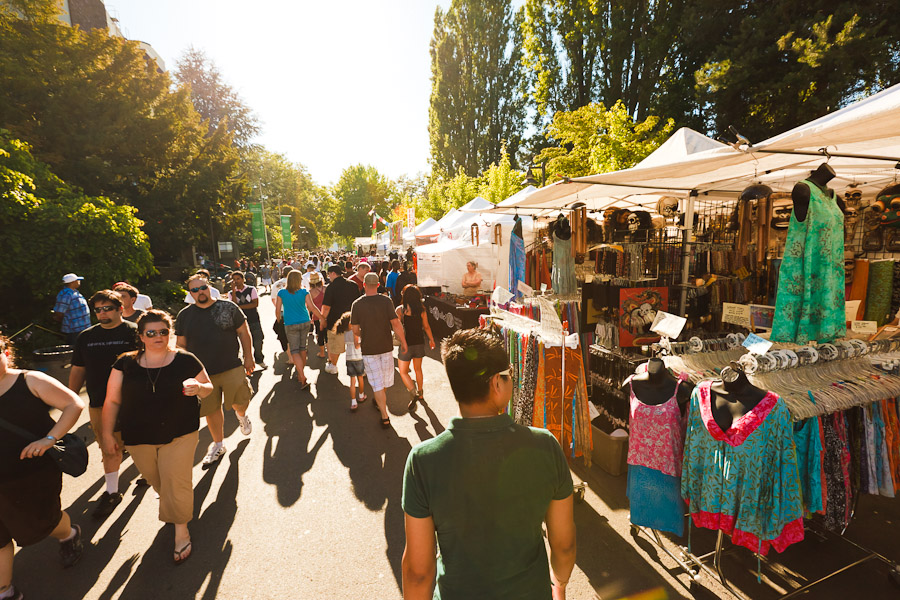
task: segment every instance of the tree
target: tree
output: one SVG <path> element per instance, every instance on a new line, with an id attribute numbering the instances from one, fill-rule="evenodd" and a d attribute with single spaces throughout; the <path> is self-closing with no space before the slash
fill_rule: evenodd
<path id="1" fill-rule="evenodd" d="M 177 62 L 177 69 L 174 74 L 175 80 L 180 84 L 190 90 L 191 98 L 193 105 L 207 123 L 210 132 L 223 124 L 231 134 L 235 143 L 242 147 L 249 145 L 250 141 L 261 131 L 258 118 L 232 87 L 227 84 L 218 68 L 202 50 L 189 47 Z"/>
<path id="2" fill-rule="evenodd" d="M 500 158 L 504 142 L 512 155 L 516 155 L 522 137 L 525 105 L 521 87 L 521 48 L 519 18 L 513 13 L 510 0 L 453 0 L 446 14 L 439 6 L 436 10 L 434 32 L 430 47 L 432 78 L 429 118 L 432 169 L 448 177 L 461 169 L 469 176 L 475 176 Z"/>
<path id="3" fill-rule="evenodd" d="M 556 142 L 555 146 L 544 149 L 536 158 L 536 162 L 547 161 L 548 180 L 552 181 L 567 177 L 576 177 L 628 168 L 639 162 L 665 141 L 674 129 L 674 122 L 671 118 L 665 121 L 651 115 L 641 122 L 634 122 L 623 103 L 619 101 L 608 110 L 602 103 L 593 103 L 573 111 L 556 113 L 548 129 L 547 138 Z"/>
<path id="4" fill-rule="evenodd" d="M 55 265 L 82 274 L 94 289 L 107 287 L 122 279 L 136 279 L 154 272 L 147 237 L 141 229 L 142 222 L 136 217 L 134 208 L 115 204 L 107 198 L 87 196 L 56 177 L 47 165 L 35 159 L 26 143 L 11 136 L 8 131 L 0 129 L 0 245 L 4 250 L 5 261 L 0 262 L 0 291 L 5 299 L 1 309 L 7 316 L 21 321 L 23 315 L 33 315 L 35 302 L 58 291 L 58 277 L 48 275 L 47 265 Z"/>
<path id="5" fill-rule="evenodd" d="M 524 177 L 522 172 L 512 168 L 509 156 L 504 147 L 499 163 L 493 163 L 482 176 L 479 191 L 480 196 L 495 204 L 506 199 L 522 189 Z"/>
<path id="6" fill-rule="evenodd" d="M 598 2 L 594 0 L 526 0 L 522 24 L 524 51 L 523 59 L 536 125 L 540 131 L 557 111 L 573 111 L 595 101 L 611 106 L 621 99 L 627 111 L 636 119 L 642 119 L 661 103 L 660 92 L 679 93 L 676 84 L 684 79 L 676 40 L 688 33 L 679 29 L 686 0 L 643 0 L 639 2 Z M 668 87 L 659 87 L 664 81 Z"/>
<path id="7" fill-rule="evenodd" d="M 900 41 L 894 29 L 895 11 L 893 5 L 875 0 L 838 3 L 822 0 L 801 3 L 787 0 L 768 3 L 732 3 L 733 33 L 725 44 L 720 38 L 696 72 L 698 102 L 706 108 L 707 128 L 716 134 L 728 135 L 728 127 L 733 126 L 752 141 L 758 141 L 811 120 L 900 81 Z"/>
<path id="8" fill-rule="evenodd" d="M 448 179 L 440 175 L 432 175 L 426 196 L 422 199 L 417 208 L 417 215 L 424 219 L 431 218 L 438 220 L 451 210 L 462 206 L 478 196 L 480 184 L 480 179 L 476 177 L 470 177 L 460 168 L 454 177 Z"/>
<path id="9" fill-rule="evenodd" d="M 367 214 L 372 208 L 382 217 L 387 218 L 396 202 L 392 182 L 373 167 L 359 164 L 345 169 L 331 191 L 334 204 L 331 208 L 334 232 L 340 236 L 349 237 L 368 235 L 371 231 L 372 217 Z"/>

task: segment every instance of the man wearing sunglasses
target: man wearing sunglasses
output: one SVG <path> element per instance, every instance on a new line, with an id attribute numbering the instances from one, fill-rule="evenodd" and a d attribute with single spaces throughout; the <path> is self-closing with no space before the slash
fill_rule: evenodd
<path id="1" fill-rule="evenodd" d="M 175 325 L 178 346 L 194 354 L 203 364 L 214 387 L 213 392 L 201 400 L 200 416 L 205 417 L 213 441 L 202 464 L 209 466 L 216 462 L 225 454 L 224 439 L 224 416 L 223 405 L 233 409 L 239 421 L 242 434 L 250 435 L 252 428 L 250 420 L 246 413 L 252 394 L 252 389 L 247 378 L 255 369 L 251 334 L 244 314 L 238 306 L 229 300 L 212 298 L 208 278 L 204 275 L 194 275 L 187 282 L 188 291 L 195 302 L 181 310 L 176 318 Z M 243 362 L 240 357 L 239 350 L 243 355 Z"/>
<path id="2" fill-rule="evenodd" d="M 123 320 L 123 310 L 120 294 L 111 290 L 100 290 L 91 297 L 88 304 L 99 323 L 81 332 L 75 343 L 68 387 L 77 394 L 85 383 L 88 395 L 90 423 L 99 447 L 103 439 L 101 415 L 106 396 L 107 384 L 113 363 L 120 354 L 137 349 L 137 327 L 134 323 Z M 123 455 L 120 450 L 115 453 L 102 453 L 105 476 L 105 490 L 99 499 L 93 514 L 94 518 L 104 518 L 110 515 L 123 498 L 119 490 L 119 470 Z M 119 432 L 114 432 L 117 442 L 122 448 L 122 440 Z"/>
<path id="3" fill-rule="evenodd" d="M 514 388 L 507 355 L 500 339 L 483 330 L 472 329 L 457 331 L 442 344 L 442 358 L 461 417 L 452 418 L 446 431 L 414 447 L 407 458 L 401 503 L 405 513 L 406 545 L 402 561 L 404 600 L 431 599 L 435 584 L 442 599 L 471 598 L 515 598 L 519 600 L 562 600 L 575 560 L 575 528 L 573 514 L 573 484 L 568 465 L 559 443 L 549 431 L 516 424 L 506 412 Z M 550 552 L 549 562 L 542 535 L 542 523 L 546 523 Z M 442 555 L 436 559 L 436 534 Z"/>

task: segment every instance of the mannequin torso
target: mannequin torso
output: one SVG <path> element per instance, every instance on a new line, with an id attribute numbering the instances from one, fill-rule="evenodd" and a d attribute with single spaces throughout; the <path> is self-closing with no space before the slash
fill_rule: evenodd
<path id="1" fill-rule="evenodd" d="M 551 224 L 551 234 L 554 235 L 561 240 L 567 240 L 571 238 L 572 232 L 570 223 L 568 218 L 560 216 L 556 221 Z"/>
<path id="2" fill-rule="evenodd" d="M 683 405 L 690 399 L 690 388 L 685 384 L 678 386 L 679 380 L 670 373 L 661 359 L 653 358 L 648 363 L 648 368 L 647 372 L 632 376 L 630 380 L 631 389 L 639 400 L 646 405 L 657 406 L 667 402 L 678 390 L 678 402 Z M 628 382 L 624 387 L 628 388 Z"/>
<path id="3" fill-rule="evenodd" d="M 751 384 L 744 373 L 739 371 L 738 378 L 731 382 L 727 382 L 719 380 L 712 383 L 710 387 L 711 399 L 711 407 L 714 419 L 724 433 L 731 428 L 733 421 L 748 413 L 767 395 L 766 391 L 756 387 Z"/>
<path id="4" fill-rule="evenodd" d="M 807 179 L 819 187 L 825 195 L 834 198 L 843 213 L 845 209 L 843 201 L 833 193 L 835 192 L 827 187 L 827 183 L 835 177 L 835 171 L 825 162 L 813 171 Z M 808 185 L 802 181 L 795 184 L 792 191 L 793 209 L 794 216 L 798 222 L 804 222 L 808 213 L 810 198 L 810 190 Z"/>

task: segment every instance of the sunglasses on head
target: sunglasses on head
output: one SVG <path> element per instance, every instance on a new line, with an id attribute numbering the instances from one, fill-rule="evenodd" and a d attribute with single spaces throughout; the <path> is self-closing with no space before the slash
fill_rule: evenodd
<path id="1" fill-rule="evenodd" d="M 110 305 L 106 305 L 104 306 L 98 306 L 93 308 L 94 312 L 98 314 L 103 313 L 115 311 L 117 307 Z"/>
<path id="2" fill-rule="evenodd" d="M 195 293 L 202 291 L 208 290 L 209 286 L 204 284 L 200 286 L 196 287 L 189 288 L 190 292 Z"/>
<path id="3" fill-rule="evenodd" d="M 495 373 L 495 375 L 499 375 L 504 377 L 506 378 L 510 378 L 511 376 L 511 370 L 512 369 L 508 368 L 506 370 Z"/>
<path id="4" fill-rule="evenodd" d="M 148 330 L 143 333 L 144 336 L 148 338 L 153 338 L 159 336 L 165 337 L 169 335 L 170 330 L 166 328 L 167 329 L 152 330 Z"/>

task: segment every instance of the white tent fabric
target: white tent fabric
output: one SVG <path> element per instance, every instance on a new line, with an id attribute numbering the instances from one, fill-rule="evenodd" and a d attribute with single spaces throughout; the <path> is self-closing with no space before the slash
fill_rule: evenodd
<path id="1" fill-rule="evenodd" d="M 724 147 L 726 145 L 690 128 L 683 127 L 678 130 L 667 140 L 636 166 L 643 167 L 650 167 L 682 160 L 684 157 L 704 151 Z"/>
<path id="2" fill-rule="evenodd" d="M 811 170 L 826 160 L 820 149 L 833 153 L 860 154 L 900 157 L 900 85 L 896 85 L 871 97 L 755 145 L 723 146 L 686 154 L 669 162 L 644 164 L 616 172 L 577 178 L 553 184 L 531 194 L 515 204 L 516 208 L 563 208 L 582 201 L 591 210 L 602 210 L 610 206 L 653 206 L 662 194 L 685 198 L 694 191 L 699 202 L 733 202 L 749 183 L 764 182 L 777 191 L 790 192 L 795 182 L 806 177 Z M 866 192 L 874 192 L 898 177 L 894 162 L 869 158 L 850 158 L 830 157 L 829 162 L 839 175 L 831 185 L 840 192 L 851 184 Z M 765 152 L 773 150 L 816 153 L 815 155 L 781 154 Z M 686 151 L 700 146 L 683 144 Z"/>

